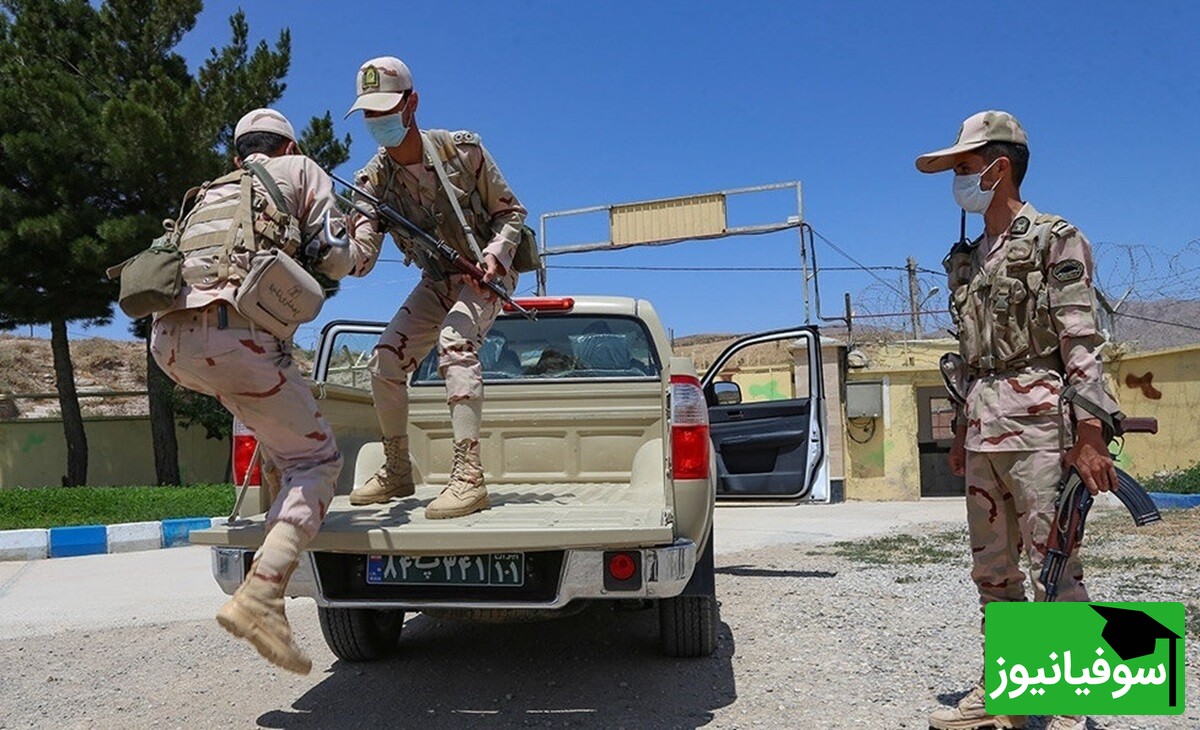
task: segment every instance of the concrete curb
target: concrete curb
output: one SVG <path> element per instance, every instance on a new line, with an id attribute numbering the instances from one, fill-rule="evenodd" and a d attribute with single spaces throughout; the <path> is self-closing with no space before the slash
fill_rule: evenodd
<path id="1" fill-rule="evenodd" d="M 102 554 L 107 552 L 107 531 L 105 525 L 85 525 L 81 526 L 59 527 L 49 528 L 49 557 L 70 557 L 95 554 Z"/>
<path id="2" fill-rule="evenodd" d="M 1148 493 L 1158 509 L 1186 509 L 1200 506 L 1200 494 L 1185 494 L 1154 492 Z"/>
<path id="3" fill-rule="evenodd" d="M 48 558 L 49 550 L 49 531 L 45 529 L 18 529 L 0 531 L 0 561 L 22 561 Z"/>
<path id="4" fill-rule="evenodd" d="M 107 552 L 114 553 L 158 549 L 163 546 L 162 522 L 153 521 L 149 522 L 122 523 L 107 526 Z"/>
<path id="5" fill-rule="evenodd" d="M 191 531 L 227 524 L 227 517 L 197 517 L 158 521 L 97 525 L 74 526 L 37 529 L 0 530 L 0 561 L 20 561 L 110 553 L 119 553 L 189 545 Z"/>

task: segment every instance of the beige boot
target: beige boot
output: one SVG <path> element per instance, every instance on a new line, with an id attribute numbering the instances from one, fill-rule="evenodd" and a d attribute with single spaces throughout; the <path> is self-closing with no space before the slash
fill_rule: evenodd
<path id="1" fill-rule="evenodd" d="M 932 713 L 929 718 L 929 726 L 938 730 L 973 730 L 983 728 L 1025 728 L 1026 720 L 1025 716 L 990 715 L 986 712 L 984 703 L 985 697 L 983 685 L 977 685 L 953 708 L 942 708 Z"/>
<path id="2" fill-rule="evenodd" d="M 402 499 L 414 495 L 415 489 L 407 436 L 383 438 L 386 461 L 384 465 L 361 486 L 353 490 L 348 497 L 352 505 L 359 506 L 378 503 L 385 503 L 394 498 Z"/>
<path id="3" fill-rule="evenodd" d="M 464 440 L 454 442 L 454 463 L 447 487 L 426 507 L 425 516 L 429 519 L 441 519 L 465 516 L 488 508 L 489 503 L 480 456 L 480 445 L 478 440 Z"/>
<path id="4" fill-rule="evenodd" d="M 298 562 L 293 562 L 288 570 L 277 578 L 266 577 L 257 572 L 259 561 L 255 560 L 242 584 L 216 615 L 218 623 L 233 635 L 250 641 L 264 658 L 286 670 L 299 674 L 309 674 L 312 660 L 295 644 L 284 610 L 284 589 Z"/>
<path id="5" fill-rule="evenodd" d="M 1046 726 L 1046 730 L 1086 730 L 1087 726 L 1087 718 L 1083 716 L 1055 716 L 1050 718 Z"/>

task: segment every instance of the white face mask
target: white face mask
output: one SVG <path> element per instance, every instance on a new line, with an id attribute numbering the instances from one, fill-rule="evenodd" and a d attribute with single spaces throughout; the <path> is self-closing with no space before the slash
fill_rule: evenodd
<path id="1" fill-rule="evenodd" d="M 994 195 L 995 189 L 999 183 L 999 179 L 989 190 L 982 190 L 981 185 L 981 176 L 998 161 L 998 158 L 977 174 L 955 175 L 953 179 L 953 193 L 956 203 L 964 210 L 971 213 L 981 214 L 985 212 L 989 206 Z"/>
<path id="2" fill-rule="evenodd" d="M 395 113 L 376 117 L 369 117 L 364 120 L 368 131 L 377 142 L 384 147 L 398 147 L 407 135 L 408 127 L 403 121 L 403 111 Z"/>

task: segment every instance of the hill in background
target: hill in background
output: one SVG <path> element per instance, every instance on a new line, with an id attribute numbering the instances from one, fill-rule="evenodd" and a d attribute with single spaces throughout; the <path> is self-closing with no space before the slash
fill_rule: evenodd
<path id="1" fill-rule="evenodd" d="M 146 390 L 146 350 L 143 342 L 90 338 L 71 341 L 71 350 L 84 416 L 144 415 L 147 411 L 145 396 L 93 397 L 98 394 L 118 392 L 141 392 Z M 34 418 L 58 415 L 50 340 L 0 334 L 0 418 Z M 1119 310 L 1129 316 L 1116 318 L 1114 339 L 1131 352 L 1176 347 L 1200 342 L 1200 301 L 1167 299 L 1151 301 L 1128 301 Z M 710 333 L 676 337 L 673 343 L 676 355 L 691 357 L 699 370 L 707 369 L 723 350 L 743 335 L 728 333 Z M 790 363 L 793 356 L 784 342 L 771 346 L 755 348 L 737 359 L 736 367 L 753 367 Z M 858 344 L 902 340 L 907 334 L 895 330 L 855 326 L 854 339 Z M 846 341 L 845 327 L 822 327 L 822 335 Z M 295 351 L 302 371 L 308 371 L 310 353 Z M 2 396 L 10 394 L 47 394 L 47 397 L 6 399 Z M 930 336 L 945 336 L 931 331 Z"/>

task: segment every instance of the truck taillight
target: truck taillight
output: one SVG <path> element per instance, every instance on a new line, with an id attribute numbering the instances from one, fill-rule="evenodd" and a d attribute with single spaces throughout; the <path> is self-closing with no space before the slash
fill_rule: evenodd
<path id="1" fill-rule="evenodd" d="M 710 450 L 709 427 L 707 404 L 698 378 L 691 375 L 671 375 L 671 433 L 672 477 L 677 480 L 708 479 L 710 471 Z"/>
<path id="2" fill-rule="evenodd" d="M 260 461 L 253 460 L 257 444 L 257 439 L 253 432 L 238 419 L 234 417 L 233 424 L 233 476 L 235 485 L 240 486 L 245 483 L 246 474 L 253 462 L 253 468 L 250 474 L 249 486 L 261 486 L 261 472 Z"/>

